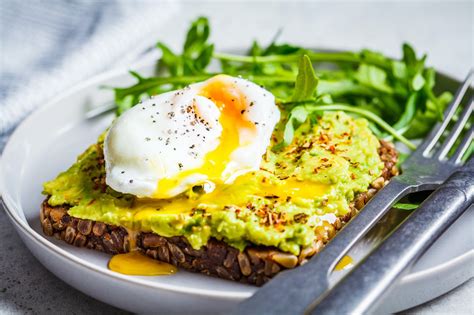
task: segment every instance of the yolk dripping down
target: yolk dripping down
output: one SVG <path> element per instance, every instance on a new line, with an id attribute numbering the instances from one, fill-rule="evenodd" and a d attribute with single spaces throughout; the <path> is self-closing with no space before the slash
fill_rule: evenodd
<path id="1" fill-rule="evenodd" d="M 246 130 L 251 134 L 256 132 L 256 127 L 254 123 L 245 119 L 242 111 L 246 109 L 246 99 L 242 92 L 233 85 L 231 78 L 224 75 L 218 75 L 209 80 L 205 87 L 201 90 L 200 95 L 208 98 L 216 104 L 221 114 L 219 120 L 222 127 L 222 131 L 217 148 L 206 155 L 202 166 L 198 168 L 184 171 L 173 177 L 159 180 L 154 196 L 154 198 L 166 198 L 170 195 L 170 191 L 186 178 L 193 174 L 201 174 L 206 175 L 208 180 L 218 184 L 223 182 L 222 175 L 225 170 L 233 151 L 239 147 L 240 143 L 239 131 Z M 195 110 L 198 115 L 200 114 L 195 106 Z"/>

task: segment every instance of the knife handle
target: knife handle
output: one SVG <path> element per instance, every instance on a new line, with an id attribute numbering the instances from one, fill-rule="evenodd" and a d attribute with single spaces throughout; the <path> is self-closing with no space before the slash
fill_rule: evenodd
<path id="1" fill-rule="evenodd" d="M 447 181 L 428 197 L 413 214 L 372 253 L 321 299 L 319 299 L 307 308 L 306 313 L 317 314 L 333 314 L 336 309 L 339 314 L 363 314 L 373 309 L 400 275 L 420 257 L 452 223 L 464 213 L 474 202 L 474 169 L 465 167 L 449 177 Z"/>

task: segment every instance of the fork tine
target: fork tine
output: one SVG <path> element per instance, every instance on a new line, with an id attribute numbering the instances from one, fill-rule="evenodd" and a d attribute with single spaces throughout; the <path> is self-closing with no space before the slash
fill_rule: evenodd
<path id="1" fill-rule="evenodd" d="M 474 139 L 474 126 L 473 124 L 462 140 L 460 144 L 453 155 L 453 156 L 449 159 L 455 163 L 459 163 L 471 144 L 471 143 Z"/>
<path id="2" fill-rule="evenodd" d="M 421 152 L 423 156 L 428 153 L 432 149 L 439 139 L 445 130 L 451 119 L 455 113 L 472 81 L 473 71 L 471 70 L 463 83 L 456 93 L 453 100 L 444 113 L 443 121 L 433 128 L 432 130 L 418 149 L 417 152 Z"/>
<path id="3" fill-rule="evenodd" d="M 468 104 L 464 109 L 455 125 L 454 126 L 440 148 L 433 155 L 433 157 L 441 159 L 445 158 L 449 151 L 452 147 L 456 141 L 459 135 L 464 128 L 467 122 L 471 116 L 473 109 L 473 102 L 472 97 Z"/>

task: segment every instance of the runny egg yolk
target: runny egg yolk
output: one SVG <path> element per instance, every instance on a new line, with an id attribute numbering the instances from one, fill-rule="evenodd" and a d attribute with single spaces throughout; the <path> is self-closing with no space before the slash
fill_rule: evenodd
<path id="1" fill-rule="evenodd" d="M 198 168 L 184 171 L 170 178 L 164 178 L 159 181 L 153 198 L 165 198 L 171 194 L 168 193 L 187 177 L 194 174 L 201 174 L 206 175 L 208 181 L 218 184 L 224 183 L 222 176 L 230 159 L 232 152 L 242 144 L 239 134 L 240 130 L 251 134 L 256 132 L 256 127 L 254 123 L 244 118 L 244 111 L 247 106 L 245 97 L 240 90 L 235 87 L 229 79 L 224 75 L 218 75 L 209 80 L 207 84 L 201 89 L 200 95 L 208 98 L 214 102 L 220 111 L 219 123 L 221 124 L 222 128 L 218 146 L 212 151 L 206 154 L 203 165 Z M 199 115 L 198 107 L 195 107 L 195 112 Z"/>
<path id="2" fill-rule="evenodd" d="M 248 173 L 238 177 L 232 185 L 220 185 L 212 192 L 200 195 L 197 199 L 192 199 L 185 196 L 181 196 L 170 199 L 156 199 L 146 198 L 136 199 L 133 206 L 135 210 L 134 218 L 138 221 L 155 214 L 185 214 L 191 212 L 193 209 L 205 206 L 209 212 L 213 210 L 207 206 L 214 207 L 215 210 L 221 210 L 228 205 L 244 206 L 248 196 L 255 196 L 272 198 L 276 198 L 283 202 L 291 200 L 296 202 L 303 199 L 312 200 L 329 192 L 331 187 L 330 185 L 308 181 L 299 181 L 295 179 L 291 179 L 283 180 L 278 183 L 269 183 L 268 181 L 255 183 L 254 173 Z"/>
<path id="3" fill-rule="evenodd" d="M 254 135 L 257 131 L 255 123 L 246 119 L 244 114 L 247 107 L 247 101 L 244 94 L 224 75 L 219 75 L 209 80 L 201 90 L 199 94 L 213 101 L 220 111 L 219 122 L 222 126 L 222 130 L 217 147 L 205 155 L 204 162 L 200 167 L 179 172 L 176 176 L 160 179 L 153 198 L 137 198 L 133 205 L 135 212 L 135 220 L 140 220 L 156 214 L 183 214 L 188 213 L 197 208 L 204 207 L 209 211 L 216 210 L 221 210 L 227 205 L 244 206 L 248 196 L 256 196 L 270 198 L 285 201 L 312 200 L 329 192 L 332 186 L 310 181 L 299 181 L 292 178 L 271 183 L 265 180 L 256 181 L 254 172 L 246 173 L 237 177 L 231 185 L 224 184 L 225 179 L 223 175 L 230 160 L 232 152 L 245 143 L 240 134 Z M 214 190 L 192 198 L 185 195 L 169 198 L 170 192 L 185 179 L 194 174 L 204 174 L 208 180 L 216 184 Z M 195 105 L 194 111 L 199 115 L 198 109 Z"/>
<path id="4" fill-rule="evenodd" d="M 329 185 L 319 183 L 303 181 L 300 181 L 293 179 L 283 181 L 285 182 L 280 185 L 268 184 L 262 184 L 258 190 L 257 195 L 265 197 L 266 196 L 273 196 L 287 200 L 290 198 L 313 199 L 322 195 L 329 191 Z"/>

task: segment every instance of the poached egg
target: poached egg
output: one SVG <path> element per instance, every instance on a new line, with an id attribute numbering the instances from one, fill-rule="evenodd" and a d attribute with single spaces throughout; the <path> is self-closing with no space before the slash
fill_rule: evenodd
<path id="1" fill-rule="evenodd" d="M 182 89 L 161 94 L 140 103 L 124 113 L 113 123 L 106 136 L 104 144 L 104 151 L 106 166 L 106 183 L 116 191 L 142 197 L 161 199 L 174 197 L 198 185 L 203 185 L 208 193 L 220 184 L 230 184 L 240 175 L 258 169 L 270 141 L 273 129 L 281 117 L 272 94 L 258 85 L 244 79 L 223 75 L 218 75 L 203 82 L 192 84 Z"/>

